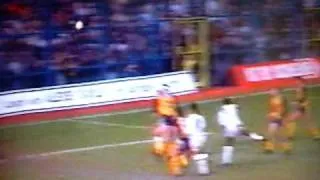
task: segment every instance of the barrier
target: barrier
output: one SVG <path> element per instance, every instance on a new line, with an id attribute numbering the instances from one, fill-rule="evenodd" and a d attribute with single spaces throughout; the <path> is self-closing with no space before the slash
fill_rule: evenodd
<path id="1" fill-rule="evenodd" d="M 103 81 L 91 83 L 83 83 L 72 85 L 61 86 L 45 88 L 22 90 L 0 93 L 0 117 L 39 112 L 44 112 L 79 108 L 106 105 L 145 100 L 152 99 L 156 94 L 156 92 L 161 84 L 169 84 L 171 92 L 178 95 L 191 93 L 196 91 L 196 86 L 191 73 L 186 71 L 156 75 L 133 78 L 127 78 L 109 81 Z"/>
<path id="2" fill-rule="evenodd" d="M 249 86 L 258 88 L 259 87 L 278 87 L 294 85 L 296 81 L 295 77 L 301 77 L 308 82 L 320 82 L 320 61 L 314 58 L 305 58 L 303 59 L 298 59 L 287 61 L 275 61 L 250 65 L 244 65 L 234 66 L 231 70 L 231 74 L 233 79 L 233 83 L 238 86 Z"/>
<path id="3" fill-rule="evenodd" d="M 167 80 L 173 81 L 173 82 L 178 79 L 180 81 L 173 83 L 168 83 L 171 87 L 178 88 L 181 92 L 176 94 L 185 94 L 178 97 L 178 101 L 182 103 L 187 102 L 192 102 L 202 100 L 206 100 L 219 98 L 227 96 L 232 96 L 241 94 L 254 93 L 268 90 L 271 87 L 282 87 L 287 88 L 296 86 L 296 80 L 289 77 L 293 77 L 298 74 L 305 78 L 308 85 L 320 84 L 319 71 L 319 66 L 320 62 L 313 59 L 301 59 L 298 61 L 278 61 L 270 63 L 263 63 L 247 66 L 237 66 L 232 69 L 233 80 L 240 79 L 234 83 L 239 86 L 229 87 L 203 89 L 196 93 L 190 93 L 195 91 L 194 88 L 193 79 L 190 73 L 186 72 L 180 72 L 161 75 L 127 79 L 112 81 L 107 81 L 108 83 L 112 83 L 120 81 L 126 81 L 136 79 L 152 78 L 152 80 L 148 80 L 146 84 L 152 83 L 159 84 L 167 82 Z M 73 106 L 72 108 L 62 109 L 58 111 L 50 109 L 50 112 L 42 112 L 38 109 L 35 113 L 31 113 L 32 111 L 27 112 L 26 114 L 22 113 L 0 114 L 0 126 L 14 124 L 26 123 L 42 121 L 46 121 L 83 116 L 117 112 L 123 112 L 135 109 L 149 108 L 153 105 L 151 99 L 147 97 L 145 98 L 138 97 L 134 99 L 121 102 L 122 101 L 116 101 L 110 102 L 105 105 L 96 105 L 79 107 Z M 257 79 L 251 80 L 247 82 L 243 72 L 244 68 L 249 67 L 267 67 L 280 64 L 287 65 L 291 63 L 301 65 L 300 63 L 308 67 L 312 66 L 311 70 L 305 70 L 299 73 L 292 73 L 286 72 L 287 75 L 277 76 L 273 75 L 267 80 L 261 81 L 257 81 Z M 105 82 L 99 82 L 95 83 L 82 84 L 82 86 L 98 84 Z M 157 82 L 157 80 L 163 79 L 163 76 L 167 77 L 166 81 Z M 71 99 L 66 94 L 62 99 Z M 51 99 L 58 100 L 62 97 L 60 96 Z M 0 93 L 0 100 L 3 101 L 1 98 L 5 93 Z M 2 110 L 4 103 L 0 104 L 0 110 Z M 15 91 L 18 92 L 27 92 L 31 90 L 27 90 L 25 91 Z M 291 67 L 298 67 L 298 66 L 291 65 Z M 188 80 L 183 80 L 184 76 Z M 51 88 L 42 88 L 44 89 L 48 90 Z M 72 87 L 70 86 L 60 86 L 63 87 Z M 189 87 L 183 87 L 189 84 Z M 75 87 L 79 85 L 71 85 Z M 9 93 L 16 93 L 14 92 L 6 92 Z M 188 82 L 181 82 L 183 81 L 190 81 Z M 262 79 L 264 78 L 260 77 L 258 78 Z"/>

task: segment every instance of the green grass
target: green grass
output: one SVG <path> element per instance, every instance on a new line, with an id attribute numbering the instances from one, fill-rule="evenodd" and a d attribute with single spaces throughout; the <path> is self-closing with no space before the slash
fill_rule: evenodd
<path id="1" fill-rule="evenodd" d="M 0 179 L 21 179 L 25 180 L 42 179 L 48 180 L 59 179 L 154 179 L 171 179 L 166 176 L 166 169 L 163 162 L 150 155 L 150 144 L 139 144 L 135 145 L 110 147 L 102 149 L 95 149 L 88 151 L 69 153 L 39 158 L 19 161 L 12 160 L 8 163 L 0 163 Z M 6 159 L 28 154 L 34 154 L 71 149 L 142 140 L 150 138 L 149 129 L 107 126 L 107 123 L 114 123 L 132 126 L 149 126 L 156 121 L 149 111 L 127 114 L 95 117 L 73 121 L 67 120 L 43 124 L 23 126 L 13 126 L 0 129 L 1 150 L 6 153 Z M 222 138 L 218 133 L 210 137 L 210 142 L 214 160 L 213 175 L 209 177 L 196 177 L 194 169 L 190 168 L 183 179 L 204 179 L 237 180 L 257 179 L 262 180 L 298 180 L 305 179 L 316 180 L 320 174 L 320 142 L 314 141 L 308 137 L 302 123 L 300 123 L 294 145 L 294 152 L 290 155 L 285 155 L 280 152 L 269 155 L 263 154 L 259 144 L 246 140 L 241 140 L 236 144 L 235 159 L 235 165 L 229 168 L 218 168 Z M 267 95 L 256 95 L 236 99 L 241 106 L 241 115 L 243 120 L 250 129 L 259 132 L 263 132 L 265 128 L 266 100 Z M 213 118 L 220 102 L 209 102 L 200 104 L 201 111 L 207 118 L 209 130 L 219 132 L 218 126 Z M 313 88 L 309 90 L 311 100 L 312 116 L 319 126 L 320 88 Z M 288 98 L 292 99 L 292 92 L 284 93 Z M 99 122 L 99 124 L 91 124 L 84 122 Z"/>

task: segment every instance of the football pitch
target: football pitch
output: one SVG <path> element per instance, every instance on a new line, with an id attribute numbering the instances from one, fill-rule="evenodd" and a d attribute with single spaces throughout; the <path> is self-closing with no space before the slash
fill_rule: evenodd
<path id="1" fill-rule="evenodd" d="M 0 127 L 0 148 L 2 157 L 0 157 L 0 179 L 17 180 L 80 180 L 93 179 L 141 180 L 174 179 L 167 175 L 167 170 L 162 160 L 153 157 L 150 152 L 151 148 L 150 126 L 156 121 L 150 110 L 135 110 L 135 111 L 98 115 L 38 123 Z M 212 152 L 213 157 L 212 176 L 197 176 L 195 168 L 191 166 L 182 177 L 176 179 L 201 179 L 234 180 L 319 180 L 320 176 L 320 141 L 314 141 L 309 137 L 302 121 L 298 123 L 297 135 L 294 144 L 292 154 L 286 155 L 278 151 L 273 154 L 263 154 L 259 143 L 250 141 L 244 138 L 240 138 L 236 145 L 234 165 L 227 168 L 219 167 L 220 152 L 223 141 L 214 114 L 221 103 L 216 100 L 200 102 L 200 110 L 207 120 L 208 130 L 211 134 L 206 148 Z M 266 121 L 265 116 L 267 108 L 267 94 L 256 94 L 235 98 L 241 107 L 241 115 L 242 119 L 250 130 L 260 133 L 265 132 Z M 320 87 L 313 87 L 308 90 L 311 103 L 311 111 L 313 119 L 320 126 Z M 285 95 L 289 100 L 293 100 L 293 91 L 285 91 Z"/>

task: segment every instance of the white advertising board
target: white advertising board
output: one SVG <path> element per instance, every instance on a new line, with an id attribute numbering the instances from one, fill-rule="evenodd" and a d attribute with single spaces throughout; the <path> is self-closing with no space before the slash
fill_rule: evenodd
<path id="1" fill-rule="evenodd" d="M 0 117 L 37 112 L 43 112 L 69 109 L 114 104 L 134 101 L 152 99 L 156 94 L 156 92 L 162 84 L 169 84 L 171 92 L 177 95 L 191 93 L 197 91 L 193 76 L 190 72 L 182 71 L 183 72 L 178 72 L 147 76 L 132 78 L 127 78 L 108 81 L 102 81 L 90 83 L 84 83 L 71 85 L 59 86 L 35 89 L 12 91 L 0 93 Z"/>

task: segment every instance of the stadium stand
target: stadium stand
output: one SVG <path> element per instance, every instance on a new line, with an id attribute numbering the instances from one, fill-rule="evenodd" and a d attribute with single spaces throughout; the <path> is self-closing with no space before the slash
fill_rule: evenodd
<path id="1" fill-rule="evenodd" d="M 229 81 L 226 75 L 231 65 L 253 63 L 269 60 L 290 59 L 302 57 L 319 55 L 319 10 L 320 2 L 315 0 L 263 0 L 259 1 L 241 0 L 200 0 L 196 1 L 188 0 L 162 0 L 158 1 L 132 0 L 111 1 L 103 0 L 92 1 L 52 0 L 40 1 L 28 0 L 3 1 L 1 7 L 0 32 L 0 91 L 49 86 L 146 75 L 168 72 L 179 69 L 172 66 L 176 62 L 174 44 L 180 44 L 193 43 L 192 37 L 197 29 L 191 26 L 176 26 L 171 19 L 201 17 L 210 23 L 209 39 L 210 61 L 210 73 L 213 77 L 211 85 L 228 85 Z M 76 21 L 81 21 L 85 24 L 83 29 L 78 30 L 74 28 Z M 182 37 L 177 41 L 173 41 L 174 37 Z"/>

